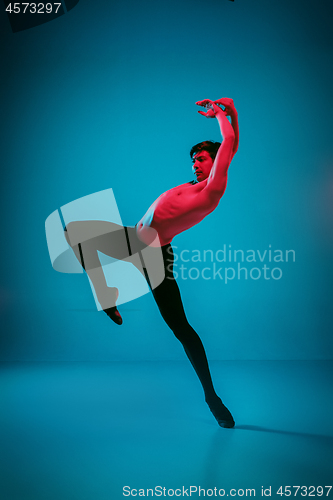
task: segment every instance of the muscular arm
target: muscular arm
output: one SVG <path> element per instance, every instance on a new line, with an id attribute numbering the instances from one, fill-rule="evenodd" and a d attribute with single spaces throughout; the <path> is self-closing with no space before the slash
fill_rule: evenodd
<path id="1" fill-rule="evenodd" d="M 228 98 L 222 98 L 213 102 L 215 103 L 213 104 L 225 106 L 224 107 L 225 114 L 231 118 L 231 124 L 234 131 L 235 136 L 232 157 L 234 156 L 238 149 L 239 139 L 238 115 L 237 111 L 235 107 L 232 99 Z"/>
<path id="2" fill-rule="evenodd" d="M 208 178 L 207 187 L 210 191 L 216 192 L 222 196 L 225 190 L 227 182 L 227 172 L 233 156 L 235 138 L 235 134 L 233 128 L 225 114 L 222 111 L 216 114 L 223 140 L 215 158 L 212 169 Z"/>
<path id="3" fill-rule="evenodd" d="M 216 118 L 218 121 L 223 141 L 216 156 L 209 176 L 207 180 L 207 184 L 205 190 L 211 201 L 215 202 L 223 196 L 227 182 L 227 172 L 232 159 L 236 151 L 235 143 L 236 137 L 235 131 L 232 125 L 226 116 L 230 114 L 230 101 L 233 104 L 232 100 L 228 99 L 220 99 L 217 103 L 225 106 L 224 110 L 212 101 L 206 100 L 197 102 L 198 105 L 204 106 L 209 109 L 207 112 L 199 111 L 199 113 L 209 118 Z M 234 120 L 234 124 L 237 130 L 235 119 Z"/>
<path id="4" fill-rule="evenodd" d="M 217 201 L 223 196 L 227 183 L 227 172 L 232 159 L 238 148 L 239 138 L 238 119 L 237 112 L 234 106 L 232 99 L 227 98 L 223 98 L 214 102 L 209 100 L 200 101 L 196 103 L 209 109 L 207 112 L 198 111 L 203 115 L 209 118 L 217 117 L 223 141 L 215 158 L 214 163 L 207 181 L 207 184 L 205 189 L 211 201 Z M 231 116 L 231 124 L 227 117 L 227 116 Z M 224 106 L 223 109 L 217 104 Z"/>
<path id="5" fill-rule="evenodd" d="M 234 156 L 238 149 L 239 141 L 239 133 L 238 118 L 238 114 L 235 108 L 234 111 L 230 114 L 231 120 L 231 124 L 233 128 L 235 136 L 235 138 L 233 148 L 232 157 Z"/>

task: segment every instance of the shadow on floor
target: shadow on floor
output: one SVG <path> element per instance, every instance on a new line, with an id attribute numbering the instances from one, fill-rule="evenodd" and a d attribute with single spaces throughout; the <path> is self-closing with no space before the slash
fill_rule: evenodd
<path id="1" fill-rule="evenodd" d="M 280 434 L 298 437 L 303 437 L 308 439 L 310 438 L 318 440 L 323 440 L 327 443 L 333 445 L 333 436 L 331 436 L 316 434 L 304 433 L 291 431 L 287 431 L 267 428 L 259 426 L 251 425 L 236 425 L 234 429 L 237 430 L 247 430 L 254 431 L 271 433 Z"/>

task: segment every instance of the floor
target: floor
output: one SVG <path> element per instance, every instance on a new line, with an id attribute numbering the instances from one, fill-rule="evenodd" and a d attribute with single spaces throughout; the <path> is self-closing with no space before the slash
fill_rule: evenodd
<path id="1" fill-rule="evenodd" d="M 94 364 L 89 363 L 37 364 L 19 364 L 3 365 L 0 374 L 2 409 L 0 415 L 0 500 L 118 500 L 126 497 L 175 496 L 199 498 L 205 496 L 269 496 L 280 499 L 289 493 L 278 488 L 291 486 L 291 496 L 333 496 L 333 491 L 326 487 L 333 484 L 333 361 L 238 361 L 212 362 L 211 367 L 216 388 L 234 416 L 237 426 L 233 429 L 220 429 L 205 404 L 200 387 L 188 362 L 158 362 Z M 309 487 L 297 491 L 296 486 Z"/>

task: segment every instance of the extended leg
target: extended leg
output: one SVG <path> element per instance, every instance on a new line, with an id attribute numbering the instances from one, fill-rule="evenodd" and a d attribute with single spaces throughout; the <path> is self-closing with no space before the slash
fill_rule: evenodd
<path id="1" fill-rule="evenodd" d="M 171 329 L 177 338 L 182 344 L 186 354 L 201 382 L 205 395 L 205 399 L 220 426 L 225 427 L 233 427 L 235 424 L 231 414 L 217 395 L 214 388 L 205 351 L 200 338 L 188 322 L 186 317 L 181 298 L 179 289 L 172 272 L 173 258 L 172 249 L 167 253 L 163 247 L 164 256 L 166 267 L 166 277 L 162 283 L 152 291 L 155 299 L 163 318 Z"/>

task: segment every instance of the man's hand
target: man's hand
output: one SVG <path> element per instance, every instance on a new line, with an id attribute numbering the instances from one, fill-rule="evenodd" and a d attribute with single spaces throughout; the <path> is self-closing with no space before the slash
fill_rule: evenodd
<path id="1" fill-rule="evenodd" d="M 206 100 L 199 101 L 195 103 L 199 106 L 205 107 L 207 110 L 206 112 L 199 110 L 198 113 L 209 118 L 214 118 L 219 114 L 223 113 L 226 117 L 226 111 L 221 108 L 215 104 L 215 102 L 209 99 L 204 99 Z"/>
<path id="2" fill-rule="evenodd" d="M 224 106 L 224 111 L 226 115 L 226 116 L 230 116 L 232 117 L 237 113 L 236 109 L 234 105 L 233 99 L 229 98 L 222 98 L 213 102 L 215 103 L 213 104 L 221 106 L 220 105 Z"/>

